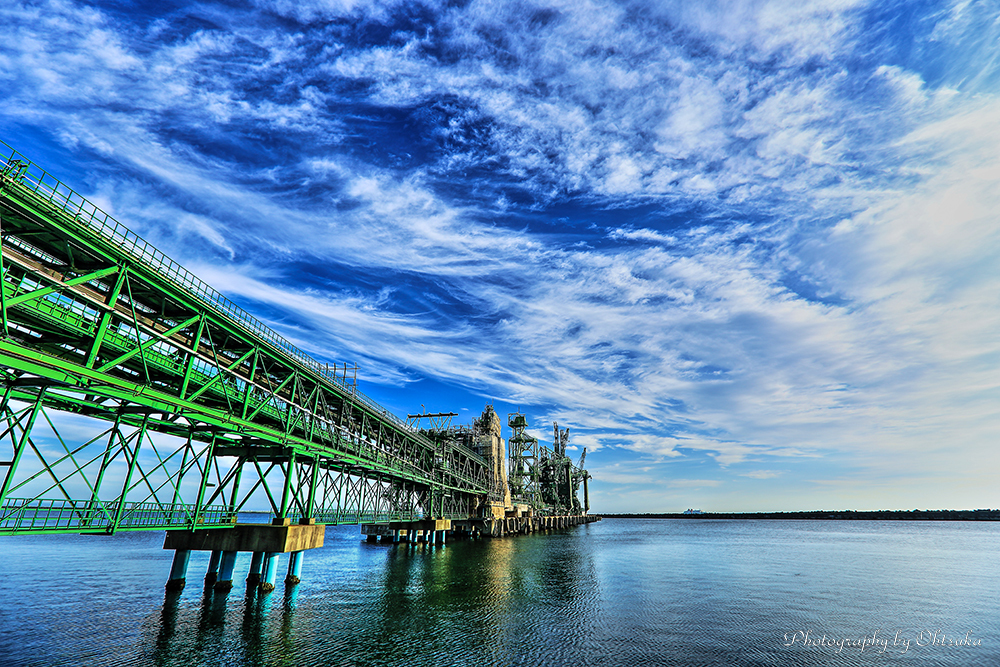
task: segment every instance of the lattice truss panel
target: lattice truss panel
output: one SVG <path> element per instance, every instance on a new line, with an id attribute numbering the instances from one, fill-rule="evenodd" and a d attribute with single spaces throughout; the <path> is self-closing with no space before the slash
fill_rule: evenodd
<path id="1" fill-rule="evenodd" d="M 0 166 L 0 230 L 2 249 L 0 370 L 12 420 L 7 433 L 16 456 L 41 455 L 47 450 L 17 443 L 36 442 L 30 430 L 54 410 L 95 417 L 116 424 L 109 433 L 111 458 L 103 474 L 127 462 L 134 475 L 146 452 L 167 457 L 146 442 L 154 432 L 185 443 L 169 451 L 200 471 L 218 443 L 240 461 L 255 463 L 254 474 L 295 477 L 298 466 L 313 460 L 315 469 L 356 477 L 372 488 L 362 497 L 389 498 L 399 489 L 428 496 L 427 507 L 470 506 L 472 497 L 488 493 L 491 483 L 487 462 L 464 446 L 435 444 L 362 394 L 339 373 L 313 360 L 71 190 L 12 152 Z M 88 492 L 87 465 L 74 473 L 87 482 L 69 494 L 70 478 L 54 486 L 66 502 L 95 502 L 111 482 L 101 478 L 96 493 Z M 209 501 L 219 500 L 221 487 L 213 487 L 207 498 L 193 500 L 195 511 L 178 506 L 176 515 L 208 520 Z M 148 471 L 166 472 L 170 465 L 142 466 L 137 488 L 158 489 L 159 480 L 142 481 Z M 48 472 L 0 495 L 3 506 L 42 477 Z M 88 525 L 111 512 L 89 506 Z M 111 522 L 111 530 L 129 526 L 123 504 L 120 520 Z M 77 454 L 66 455 L 58 465 L 76 465 Z M 161 503 L 162 489 L 143 500 Z M 40 398 L 39 409 L 15 419 Z M 175 467 L 179 479 L 187 479 L 188 468 Z M 0 473 L 16 479 L 13 464 Z M 257 472 L 262 461 L 269 461 L 270 472 Z M 198 449 L 189 440 L 209 444 Z M 347 485 L 341 493 L 356 493 Z M 123 427 L 139 430 L 127 435 Z"/>
<path id="2" fill-rule="evenodd" d="M 30 532 L 95 532 L 223 526 L 231 525 L 240 511 L 266 511 L 275 516 L 312 518 L 319 523 L 352 523 L 415 519 L 427 516 L 465 517 L 476 508 L 476 495 L 435 492 L 427 487 L 356 468 L 344 468 L 332 458 L 299 456 L 294 450 L 274 446 L 236 447 L 216 435 L 214 427 L 173 419 L 167 434 L 163 415 L 117 400 L 94 401 L 90 416 L 46 407 L 46 399 L 56 400 L 66 392 L 54 387 L 33 388 L 34 395 L 8 384 L 0 406 L 0 490 L 5 498 L 0 512 L 0 535 Z"/>
<path id="3" fill-rule="evenodd" d="M 3 504 L 0 510 L 0 533 L 109 531 L 113 529 L 141 529 L 230 524 L 230 513 L 226 506 L 199 503 L 199 494 L 211 481 L 216 460 L 210 456 L 211 446 L 194 438 L 197 429 L 189 425 L 186 438 L 153 432 L 155 415 L 140 413 L 123 401 L 106 401 L 99 405 L 108 411 L 105 419 L 77 415 L 47 407 L 46 394 L 57 395 L 57 388 L 39 389 L 33 399 L 22 391 L 15 400 L 13 387 L 8 384 L 0 409 L 0 479 Z"/>

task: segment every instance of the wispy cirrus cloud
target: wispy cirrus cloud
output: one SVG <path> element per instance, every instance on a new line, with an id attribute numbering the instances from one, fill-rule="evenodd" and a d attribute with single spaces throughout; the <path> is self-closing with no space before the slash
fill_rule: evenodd
<path id="1" fill-rule="evenodd" d="M 891 18 L 904 7 L 851 1 L 662 3 L 358 3 L 334 0 L 234 8 L 202 3 L 147 16 L 60 2 L 0 8 L 10 38 L 0 48 L 1 126 L 58 143 L 39 152 L 74 156 L 84 189 L 133 227 L 317 356 L 361 361 L 372 379 L 393 386 L 430 378 L 454 388 L 457 396 L 498 396 L 574 426 L 574 440 L 612 480 L 629 477 L 620 464 L 656 463 L 641 474 L 645 504 L 673 480 L 721 479 L 715 494 L 775 478 L 805 498 L 821 481 L 885 473 L 958 475 L 968 460 L 995 462 L 997 383 L 997 203 L 1000 103 L 990 87 L 997 74 L 981 6 L 960 2 L 914 21 L 914 34 L 894 35 Z M 902 499 L 921 492 L 916 481 L 895 486 Z"/>

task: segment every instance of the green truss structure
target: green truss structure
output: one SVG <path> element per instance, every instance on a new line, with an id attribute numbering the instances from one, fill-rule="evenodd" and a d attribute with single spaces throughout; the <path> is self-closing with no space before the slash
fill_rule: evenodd
<path id="1" fill-rule="evenodd" d="M 493 486 L 487 461 L 458 442 L 434 442 L 360 392 L 340 374 L 306 354 L 6 144 L 0 144 L 0 234 L 2 241 L 0 308 L 0 534 L 217 528 L 233 525 L 237 513 L 266 498 L 272 515 L 328 523 L 353 523 L 424 518 L 464 518 L 474 514 Z"/>

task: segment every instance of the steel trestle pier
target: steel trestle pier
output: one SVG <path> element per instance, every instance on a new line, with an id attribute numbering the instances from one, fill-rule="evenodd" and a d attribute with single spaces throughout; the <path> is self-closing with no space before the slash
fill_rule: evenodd
<path id="1" fill-rule="evenodd" d="M 528 514 L 586 515 L 574 494 L 590 475 L 565 457 L 565 443 L 532 459 L 518 458 L 517 485 L 509 485 L 504 441 L 499 436 L 499 419 L 489 406 L 478 424 L 465 430 L 440 424 L 421 429 L 420 419 L 403 421 L 360 392 L 347 364 L 322 365 L 8 145 L 0 141 L 0 315 L 0 535 L 169 530 L 165 546 L 175 551 L 168 588 L 183 587 L 191 550 L 212 551 L 208 580 L 221 591 L 230 586 L 236 554 L 252 552 L 251 578 L 266 591 L 274 585 L 277 554 L 290 553 L 287 583 L 299 582 L 304 550 L 322 545 L 323 524 L 392 525 L 400 522 L 497 520 Z M 269 507 L 272 524 L 236 524 L 239 512 Z"/>

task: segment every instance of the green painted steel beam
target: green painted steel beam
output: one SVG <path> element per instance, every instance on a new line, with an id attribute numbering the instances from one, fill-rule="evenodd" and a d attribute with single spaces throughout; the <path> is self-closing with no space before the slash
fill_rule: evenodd
<path id="1" fill-rule="evenodd" d="M 437 511 L 446 493 L 466 503 L 488 493 L 487 461 L 462 445 L 435 444 L 306 355 L 77 194 L 12 151 L 0 161 L 0 214 L 3 220 L 3 253 L 0 257 L 0 306 L 3 328 L 0 343 L 0 379 L 5 385 L 5 397 L 104 420 L 139 430 L 132 445 L 108 441 L 107 450 L 81 466 L 73 456 L 79 449 L 58 439 L 75 467 L 65 474 L 47 471 L 68 501 L 70 493 L 59 481 L 79 473 L 88 489 L 87 508 L 114 502 L 113 515 L 102 509 L 99 530 L 142 529 L 127 512 L 131 492 L 142 485 L 158 502 L 162 488 L 171 496 L 169 507 L 179 506 L 180 481 L 187 472 L 198 468 L 202 486 L 192 517 L 207 511 L 208 472 L 223 454 L 240 450 L 247 455 L 220 483 L 211 498 L 229 496 L 230 508 L 239 503 L 241 467 L 252 461 L 265 491 L 271 495 L 255 456 L 269 458 L 285 470 L 280 512 L 327 513 L 330 500 L 316 489 L 321 471 L 345 480 L 355 477 L 354 510 L 335 501 L 338 514 L 394 514 L 393 503 L 403 503 L 401 512 Z M 184 438 L 183 454 L 161 457 L 153 445 L 154 462 L 142 464 L 139 451 L 147 430 Z M 128 469 L 120 494 L 111 501 L 99 499 L 104 471 L 120 453 Z M 100 458 L 102 464 L 95 485 L 86 478 L 82 469 Z M 31 426 L 14 446 L 16 459 L 29 446 Z M 0 508 L 0 535 L 7 529 L 7 508 Z M 207 453 L 193 449 L 192 440 L 209 443 Z M 15 472 L 8 468 L 2 496 Z M 165 481 L 153 482 L 149 476 L 167 474 Z M 59 523 L 29 530 L 57 529 Z"/>
<path id="2" fill-rule="evenodd" d="M 81 276 L 63 282 L 58 285 L 40 289 L 8 298 L 5 301 L 4 308 L 11 308 L 25 302 L 43 297 L 56 292 L 62 288 L 84 283 L 99 279 L 118 272 L 119 268 L 116 265 Z"/>
<path id="3" fill-rule="evenodd" d="M 199 320 L 199 316 L 195 316 L 183 322 L 162 333 L 160 339 L 152 338 L 143 343 L 136 348 L 104 364 L 99 368 L 95 369 L 99 372 L 105 372 L 123 363 L 141 352 L 142 350 L 147 349 L 156 344 L 189 326 Z"/>
<path id="4" fill-rule="evenodd" d="M 108 327 L 112 318 L 111 310 L 117 302 L 121 290 L 124 285 L 124 281 L 128 271 L 122 270 L 118 274 L 115 284 L 108 297 L 107 304 L 112 308 L 102 314 L 100 323 L 94 339 L 91 345 L 85 365 L 89 368 L 93 366 L 95 362 Z"/>
<path id="5" fill-rule="evenodd" d="M 81 392 L 99 393 L 108 397 L 121 399 L 157 411 L 190 415 L 205 423 L 244 436 L 253 436 L 266 441 L 286 444 L 300 454 L 328 456 L 360 469 L 374 469 L 370 461 L 346 451 L 322 447 L 297 437 L 290 437 L 278 430 L 269 429 L 218 410 L 208 409 L 201 405 L 182 400 L 146 386 L 93 370 L 44 353 L 25 349 L 7 341 L 0 340 L 0 364 L 42 377 Z M 440 484 L 434 478 L 390 465 L 385 465 L 377 469 L 399 478 L 432 486 Z M 479 489 L 452 485 L 441 485 L 453 491 L 479 491 Z"/>

